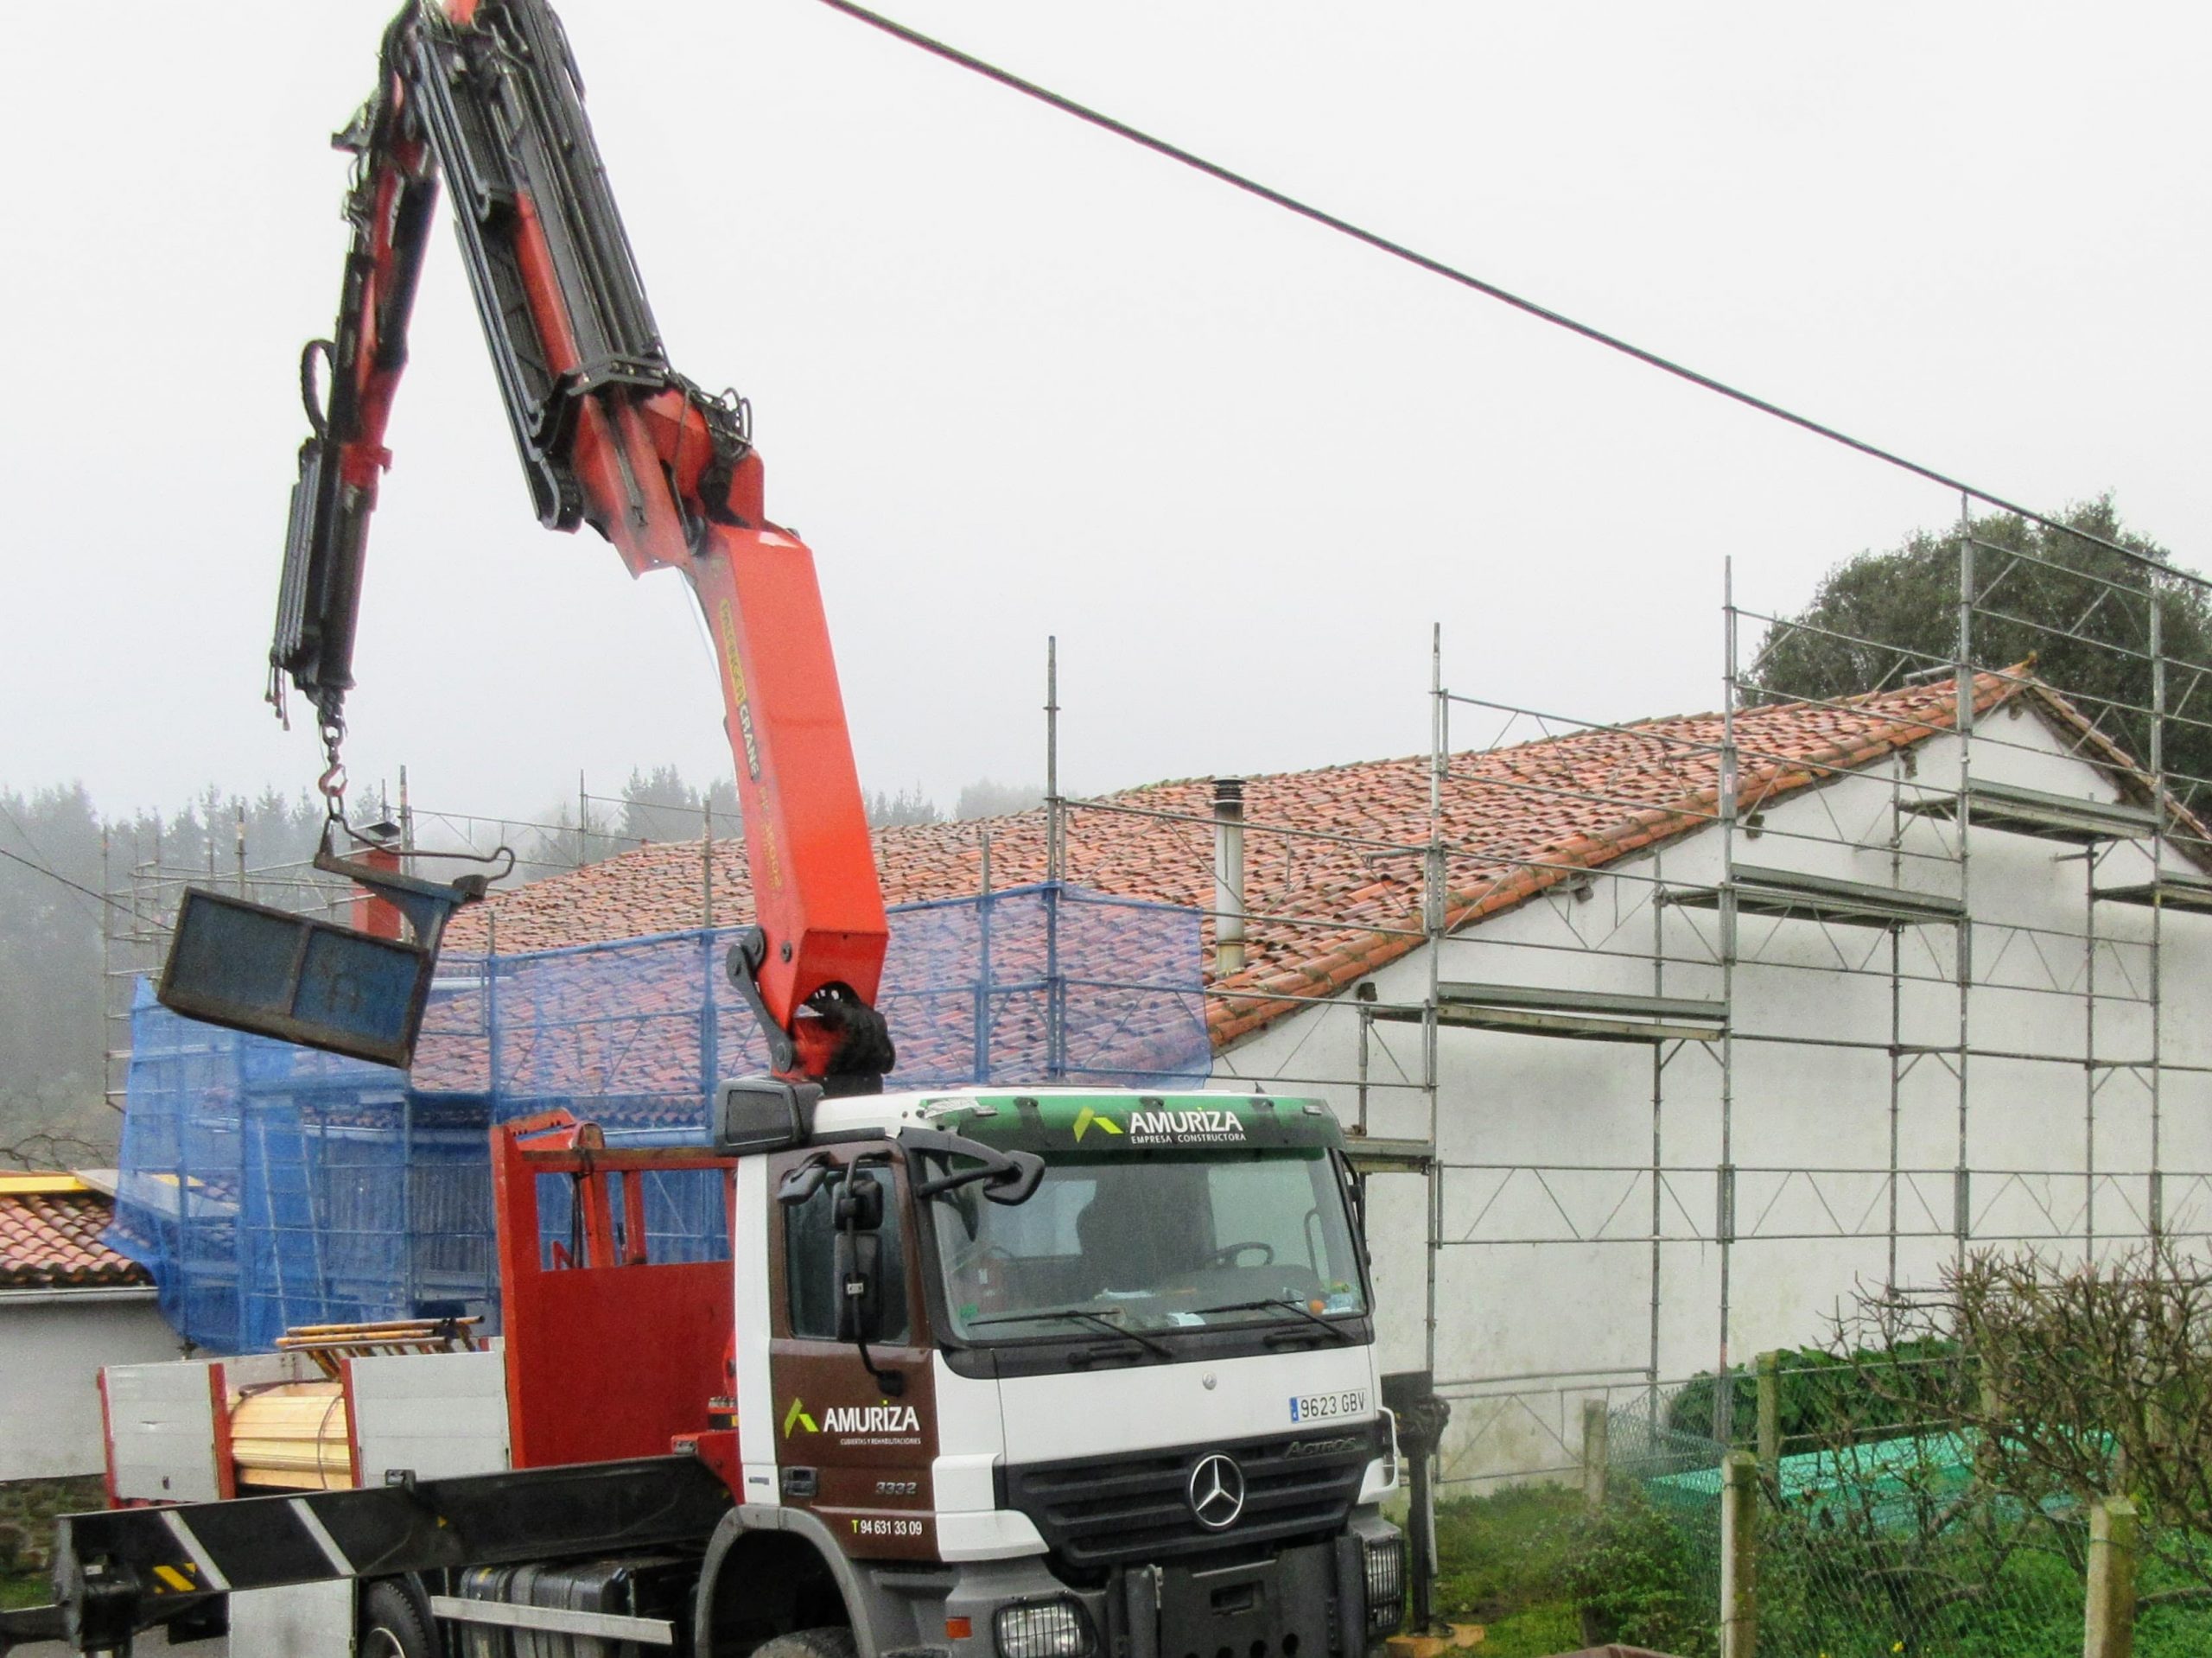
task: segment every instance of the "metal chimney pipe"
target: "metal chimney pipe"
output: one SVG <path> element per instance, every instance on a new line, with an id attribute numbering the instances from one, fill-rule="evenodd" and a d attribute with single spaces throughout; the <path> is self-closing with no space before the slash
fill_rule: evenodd
<path id="1" fill-rule="evenodd" d="M 1213 808 L 1215 821 L 1215 976 L 1225 977 L 1241 970 L 1246 962 L 1243 778 L 1223 776 L 1213 780 Z"/>

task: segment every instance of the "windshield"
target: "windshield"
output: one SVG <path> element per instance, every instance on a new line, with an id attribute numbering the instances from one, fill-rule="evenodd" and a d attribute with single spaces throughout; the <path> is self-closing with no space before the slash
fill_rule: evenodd
<path id="1" fill-rule="evenodd" d="M 1332 1159 L 1321 1147 L 1195 1152 L 1121 1150 L 1096 1157 L 1050 1153 L 1037 1191 L 1020 1205 L 990 1204 L 977 1184 L 949 1191 L 930 1204 L 947 1305 L 958 1337 L 975 1343 L 1122 1332 L 1134 1335 L 1261 1322 L 1328 1323 L 1367 1311 L 1343 1190 Z"/>

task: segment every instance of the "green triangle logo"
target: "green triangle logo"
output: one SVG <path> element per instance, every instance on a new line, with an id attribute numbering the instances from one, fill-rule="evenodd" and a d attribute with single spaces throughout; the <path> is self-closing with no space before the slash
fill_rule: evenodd
<path id="1" fill-rule="evenodd" d="M 1091 1107 L 1084 1106 L 1072 1124 L 1072 1137 L 1077 1143 L 1081 1142 L 1089 1128 L 1096 1127 L 1104 1133 L 1117 1135 L 1124 1134 L 1123 1128 L 1109 1117 L 1096 1111 Z"/>

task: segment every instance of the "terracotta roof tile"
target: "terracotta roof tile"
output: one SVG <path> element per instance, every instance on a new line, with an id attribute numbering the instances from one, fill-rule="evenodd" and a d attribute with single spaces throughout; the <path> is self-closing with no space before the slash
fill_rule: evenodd
<path id="1" fill-rule="evenodd" d="M 91 1287 L 146 1285 L 152 1281 L 143 1268 L 101 1242 L 101 1236 L 112 1220 L 112 1200 L 92 1190 L 10 1191 L 0 1187 L 0 1288 Z M 43 1183 L 56 1186 L 77 1184 L 65 1179 Z"/>
<path id="2" fill-rule="evenodd" d="M 1428 757 L 1416 756 L 1246 778 L 1248 955 L 1242 972 L 1213 981 L 1207 1020 L 1217 1049 L 1247 1036 L 1311 997 L 1333 994 L 1415 946 L 1428 820 Z M 1715 821 L 1723 715 L 1704 712 L 1451 756 L 1437 831 L 1450 846 L 1448 915 L 1454 929 L 1504 910 L 1579 873 Z M 449 948 L 482 950 L 493 926 L 501 955 L 692 929 L 700 924 L 700 844 L 676 842 L 650 846 L 512 891 L 456 918 L 447 935 Z M 1955 727 L 1954 685 L 1944 681 L 1825 703 L 1781 703 L 1739 710 L 1735 718 L 1743 812 Z M 1185 778 L 1124 791 L 1106 804 L 1141 812 L 1076 810 L 1067 834 L 1067 879 L 1107 893 L 1205 909 L 1212 904 L 1212 836 L 1211 814 L 1211 782 Z M 880 829 L 875 837 L 877 864 L 891 905 L 971 896 L 980 888 L 982 835 L 988 831 L 993 884 L 999 888 L 1041 880 L 1046 873 L 1046 811 L 1039 809 L 1000 818 Z M 2022 668 L 1974 678 L 1978 713 L 2023 695 L 2117 775 L 2133 765 Z M 736 924 L 751 911 L 742 844 L 733 840 L 713 848 L 714 912 L 719 925 Z M 1261 826 L 1318 832 L 1336 839 L 1291 839 Z"/>

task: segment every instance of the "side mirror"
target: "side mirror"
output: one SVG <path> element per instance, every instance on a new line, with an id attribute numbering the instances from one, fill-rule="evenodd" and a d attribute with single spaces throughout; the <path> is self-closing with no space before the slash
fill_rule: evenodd
<path id="1" fill-rule="evenodd" d="M 751 1077 L 721 1083 L 716 1090 L 712 1134 L 713 1149 L 721 1155 L 737 1155 L 777 1150 L 804 1144 L 810 1134 L 815 1107 L 823 1094 L 819 1085 L 763 1077 Z"/>
<path id="2" fill-rule="evenodd" d="M 881 1322 L 880 1238 L 874 1231 L 838 1232 L 835 1241 L 834 1267 L 836 1282 L 836 1331 L 839 1340 L 864 1344 L 880 1339 Z"/>
<path id="3" fill-rule="evenodd" d="M 1034 1194 L 1046 1166 L 1039 1155 L 1026 1151 L 1001 1152 L 966 1137 L 938 1130 L 909 1128 L 899 1134 L 899 1145 L 910 1153 L 931 1153 L 969 1159 L 971 1165 L 916 1184 L 912 1191 L 916 1199 L 927 1199 L 979 1181 L 983 1183 L 983 1195 L 990 1201 L 1005 1205 L 1020 1205 Z"/>
<path id="4" fill-rule="evenodd" d="M 852 1231 L 873 1233 L 881 1230 L 885 1214 L 885 1187 L 874 1172 L 855 1168 L 846 1178 L 836 1198 L 835 1222 L 839 1233 Z"/>

